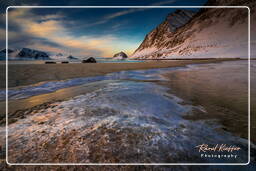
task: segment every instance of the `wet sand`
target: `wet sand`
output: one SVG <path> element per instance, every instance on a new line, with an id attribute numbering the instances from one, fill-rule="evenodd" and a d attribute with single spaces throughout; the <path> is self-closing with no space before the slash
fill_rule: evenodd
<path id="1" fill-rule="evenodd" d="M 174 71 L 164 75 L 171 80 L 166 86 L 171 87 L 170 93 L 174 94 L 179 97 L 186 100 L 193 105 L 202 105 L 206 110 L 208 115 L 197 113 L 198 114 L 184 117 L 185 119 L 194 120 L 202 120 L 215 119 L 223 125 L 222 129 L 231 132 L 240 137 L 248 139 L 248 72 L 247 67 L 235 68 L 221 68 L 217 70 L 210 68 L 212 67 L 204 68 L 198 70 L 178 71 Z M 255 72 L 253 69 L 251 80 L 251 141 L 255 143 L 256 139 L 255 133 L 256 131 L 255 123 L 256 124 L 256 105 L 256 80 L 253 75 Z"/>
<path id="2" fill-rule="evenodd" d="M 184 66 L 188 64 L 207 63 L 218 62 L 228 60 L 234 60 L 232 59 L 210 59 L 208 60 L 188 60 L 180 61 L 182 60 L 174 61 L 152 61 L 133 63 L 98 63 L 94 64 L 89 63 L 85 64 L 80 63 L 72 64 L 73 63 L 67 64 L 10 64 L 8 67 L 8 87 L 14 87 L 33 84 L 45 81 L 62 80 L 80 77 L 85 77 L 103 75 L 108 73 L 121 71 L 126 70 L 148 69 L 157 68 L 162 68 L 173 67 Z M 5 88 L 5 65 L 2 63 L 0 66 L 0 88 Z"/>
<path id="3" fill-rule="evenodd" d="M 59 101 L 63 101 L 72 97 L 87 93 L 95 90 L 101 87 L 102 89 L 103 85 L 108 81 L 97 81 L 99 82 L 89 83 L 85 85 L 69 87 L 70 88 L 64 88 L 51 93 L 43 94 L 24 99 L 10 100 L 9 99 L 8 108 L 8 118 L 9 116 L 8 123 L 10 124 L 15 122 L 19 119 L 25 118 L 27 114 L 28 115 L 31 114 L 31 111 L 35 111 L 42 109 L 47 108 L 51 103 Z M 5 118 L 5 102 L 1 101 L 3 102 L 0 102 L 0 114 L 1 118 L 0 121 L 0 125 L 4 125 L 6 123 Z"/>

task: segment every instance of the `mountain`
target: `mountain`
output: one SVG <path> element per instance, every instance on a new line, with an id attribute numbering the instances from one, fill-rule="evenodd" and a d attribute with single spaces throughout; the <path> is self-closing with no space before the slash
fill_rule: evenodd
<path id="1" fill-rule="evenodd" d="M 46 52 L 41 51 L 27 48 L 22 48 L 16 57 L 23 58 L 23 57 L 26 58 L 41 59 L 46 60 L 50 59 L 50 58 Z"/>
<path id="2" fill-rule="evenodd" d="M 2 49 L 0 52 L 0 60 L 5 60 L 6 58 L 6 49 Z M 8 49 L 8 54 L 10 54 L 16 51 L 13 51 L 15 50 L 10 49 Z"/>
<path id="3" fill-rule="evenodd" d="M 6 50 L 4 49 L 0 51 L 0 60 L 5 60 L 6 58 Z"/>
<path id="4" fill-rule="evenodd" d="M 2 49 L 0 52 L 2 55 L 2 53 L 6 54 L 6 49 Z M 8 53 L 11 53 L 15 51 L 11 49 L 8 49 Z"/>
<path id="5" fill-rule="evenodd" d="M 47 60 L 51 59 L 46 52 L 41 51 L 27 48 L 23 48 L 20 50 L 16 50 L 8 49 L 8 55 L 10 59 L 31 59 L 35 60 L 36 59 Z M 0 57 L 5 59 L 6 53 L 6 49 L 4 49 L 0 51 Z"/>
<path id="6" fill-rule="evenodd" d="M 54 53 L 50 53 L 50 58 L 56 60 L 62 59 L 66 59 L 66 56 L 61 53 L 56 53 L 58 54 Z"/>
<path id="7" fill-rule="evenodd" d="M 53 54 L 49 57 L 52 59 L 57 60 L 77 60 L 78 58 L 73 56 L 66 53 L 58 53 L 57 54 Z"/>
<path id="8" fill-rule="evenodd" d="M 8 54 L 9 58 L 13 58 L 18 59 L 16 57 L 20 51 L 18 50 L 8 49 Z M 6 60 L 6 49 L 2 49 L 0 52 L 0 60 Z"/>
<path id="9" fill-rule="evenodd" d="M 113 57 L 113 59 L 125 59 L 129 57 L 125 54 L 125 53 L 121 51 L 122 52 L 116 53 Z"/>
<path id="10" fill-rule="evenodd" d="M 166 21 L 168 23 L 169 29 L 170 32 L 174 32 L 179 28 L 186 24 L 196 13 L 196 12 L 189 10 L 181 10 L 179 9 L 177 10 L 173 13 L 171 13 L 167 16 Z"/>
<path id="11" fill-rule="evenodd" d="M 171 39 L 177 29 L 185 25 L 195 14 L 195 12 L 187 10 L 177 10 L 173 13 L 170 13 L 163 22 L 154 29 L 149 33 L 147 34 L 142 43 L 135 52 L 132 56 L 133 57 L 142 57 L 149 54 L 156 52 L 157 50 L 165 47 L 169 39 Z"/>
<path id="12" fill-rule="evenodd" d="M 67 59 L 72 60 L 79 59 L 75 57 L 74 57 L 71 55 L 70 54 L 67 58 Z"/>
<path id="13" fill-rule="evenodd" d="M 57 56 L 55 57 L 61 57 L 65 56 L 61 53 L 59 53 L 55 55 Z"/>
<path id="14" fill-rule="evenodd" d="M 144 59 L 162 59 L 185 58 L 220 58 L 243 57 L 247 57 L 248 45 L 248 8 L 203 8 L 196 13 L 186 10 L 177 10 L 173 13 L 169 14 L 164 21 L 149 33 L 146 35 L 144 40 L 131 56 L 131 58 Z M 252 0 L 244 0 L 240 1 L 232 0 L 229 1 L 225 0 L 210 0 L 205 4 L 208 6 L 223 5 L 239 5 L 256 7 Z M 252 34 L 252 41 L 251 45 L 255 46 L 256 36 Z M 255 10 L 251 10 L 251 18 L 255 18 Z M 251 28 L 256 28 L 255 23 L 252 24 Z"/>

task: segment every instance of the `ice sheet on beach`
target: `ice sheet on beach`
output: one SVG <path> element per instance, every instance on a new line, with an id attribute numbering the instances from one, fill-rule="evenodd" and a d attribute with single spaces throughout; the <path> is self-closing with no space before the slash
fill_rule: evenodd
<path id="1" fill-rule="evenodd" d="M 204 107 L 185 104 L 182 99 L 171 94 L 168 88 L 154 81 L 167 81 L 167 77 L 161 75 L 170 69 L 154 69 L 152 70 L 130 71 L 118 72 L 99 77 L 99 81 L 104 78 L 109 78 L 109 81 L 103 81 L 104 86 L 100 86 L 88 92 L 61 102 L 54 102 L 39 109 L 31 110 L 26 114 L 26 118 L 20 119 L 16 122 L 9 125 L 9 159 L 14 162 L 116 162 L 186 162 L 247 162 L 247 140 L 231 134 L 223 130 L 219 124 L 211 119 L 193 121 L 184 119 L 184 116 L 196 112 L 207 113 Z M 230 160 L 206 158 L 201 158 L 195 146 L 203 143 L 211 145 L 224 144 L 239 146 L 242 150 L 238 152 L 239 158 Z M 247 61 L 233 62 L 202 65 L 195 65 L 184 68 L 182 70 L 200 69 L 204 70 L 224 68 L 230 67 L 240 71 L 241 66 L 246 69 Z M 3 126 L 0 130 L 0 136 L 4 135 L 5 128 Z M 91 81 L 96 81 L 94 76 Z M 59 84 L 52 83 L 54 86 Z"/>
<path id="2" fill-rule="evenodd" d="M 33 114 L 24 119 L 20 119 L 15 123 L 9 125 L 9 161 L 14 162 L 77 162 L 165 162 L 223 162 L 223 160 L 215 159 L 207 159 L 201 158 L 195 146 L 205 143 L 211 145 L 222 143 L 236 145 L 244 149 L 239 152 L 239 159 L 226 160 L 229 162 L 243 162 L 247 161 L 247 151 L 246 145 L 241 138 L 233 136 L 227 132 L 217 131 L 218 125 L 214 124 L 208 125 L 202 121 L 191 121 L 183 119 L 182 116 L 189 112 L 196 109 L 201 110 L 199 107 L 181 104 L 182 99 L 168 93 L 168 88 L 149 82 L 121 81 L 119 82 L 108 82 L 104 88 L 100 88 L 92 92 L 72 98 L 66 101 L 52 103 L 47 107 L 38 111 L 31 111 Z M 0 133 L 4 133 L 2 129 Z"/>

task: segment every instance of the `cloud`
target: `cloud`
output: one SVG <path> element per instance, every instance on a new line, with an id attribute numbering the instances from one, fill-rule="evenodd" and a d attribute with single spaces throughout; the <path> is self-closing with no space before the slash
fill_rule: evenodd
<path id="1" fill-rule="evenodd" d="M 177 1 L 175 0 L 169 0 L 167 1 L 162 1 L 154 3 L 153 3 L 149 6 L 159 6 L 169 4 L 171 4 Z"/>
<path id="2" fill-rule="evenodd" d="M 31 48 L 33 49 L 37 49 L 43 51 L 55 53 L 66 53 L 64 50 L 58 47 L 53 46 L 45 44 L 46 43 L 36 42 L 32 42 L 34 43 L 30 42 L 32 43 L 26 45 L 25 47 Z"/>
<path id="3" fill-rule="evenodd" d="M 133 13 L 137 12 L 146 11 L 144 10 L 149 10 L 152 8 L 132 8 L 130 9 L 124 10 L 119 12 L 113 13 L 109 15 L 104 16 L 101 20 L 97 21 L 96 22 L 85 25 L 85 27 L 89 27 L 97 25 L 106 23 L 110 21 L 112 19 L 122 16 Z M 163 1 L 155 3 L 150 4 L 149 6 L 159 6 L 173 3 L 177 0 L 170 0 L 166 1 Z"/>
<path id="4" fill-rule="evenodd" d="M 62 19 L 65 17 L 61 14 L 52 14 L 48 15 L 42 16 L 39 18 L 42 20 L 57 20 Z"/>
<path id="5" fill-rule="evenodd" d="M 59 21 L 53 20 L 48 20 L 39 23 L 31 21 L 26 23 L 27 24 L 22 25 L 24 31 L 35 36 L 44 37 L 48 38 L 47 37 L 52 35 L 58 32 L 64 34 L 62 33 L 66 34 L 66 32 L 64 28 L 60 23 Z"/>
<path id="6" fill-rule="evenodd" d="M 74 36 L 68 28 L 64 26 L 64 20 L 62 15 L 51 15 L 37 16 L 29 9 L 16 9 L 9 12 L 9 19 L 11 24 L 18 27 L 19 32 L 9 31 L 9 47 L 14 46 L 18 47 L 19 46 L 35 48 L 41 50 L 49 51 L 54 52 L 68 52 L 78 56 L 91 55 L 104 56 L 108 57 L 112 56 L 115 50 L 124 50 L 118 48 L 116 44 L 120 43 L 120 38 L 118 38 L 113 35 L 107 35 L 99 36 L 95 37 L 87 35 L 79 36 Z M 51 43 L 59 46 L 53 46 L 49 45 Z M 136 46 L 131 44 L 127 47 Z M 124 48 L 124 47 L 119 46 L 119 48 Z M 19 40 L 24 40 L 23 41 L 17 41 Z"/>
<path id="7" fill-rule="evenodd" d="M 104 22 L 104 20 L 107 21 L 114 18 L 125 15 L 132 13 L 139 12 L 140 11 L 144 11 L 148 9 L 144 8 L 134 8 L 136 9 L 131 9 L 125 10 L 118 12 L 114 13 L 110 15 L 105 16 L 103 20 Z"/>
<path id="8" fill-rule="evenodd" d="M 131 9 L 125 10 L 111 14 L 104 17 L 105 20 L 108 20 L 121 16 L 133 13 L 147 10 L 152 9 L 150 8 L 133 8 Z M 174 0 L 170 0 L 166 1 L 163 1 L 155 3 L 150 4 L 149 6 L 159 6 L 168 4 L 173 3 L 176 1 Z"/>

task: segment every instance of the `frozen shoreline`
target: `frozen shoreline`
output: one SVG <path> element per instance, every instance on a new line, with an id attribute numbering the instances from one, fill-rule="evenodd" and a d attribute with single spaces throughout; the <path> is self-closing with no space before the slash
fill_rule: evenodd
<path id="1" fill-rule="evenodd" d="M 210 70 L 221 69 L 228 69 L 242 71 L 233 63 L 227 62 L 228 67 L 226 67 L 224 62 L 215 64 L 189 65 L 189 67 L 184 67 L 164 69 L 159 69 L 124 71 L 105 75 L 110 79 L 103 79 L 82 85 L 60 89 L 55 92 L 34 96 L 27 98 L 29 102 L 40 101 L 39 97 L 45 97 L 46 103 L 50 96 L 53 101 L 38 108 L 32 108 L 27 112 L 25 117 L 19 118 L 13 123 L 9 125 L 10 129 L 10 144 L 12 151 L 10 151 L 11 159 L 16 162 L 48 161 L 51 162 L 59 161 L 90 162 L 100 161 L 107 162 L 119 161 L 124 162 L 159 162 L 163 161 L 174 162 L 181 160 L 190 161 L 214 161 L 218 162 L 218 159 L 201 159 L 197 157 L 197 152 L 192 150 L 195 145 L 199 145 L 202 140 L 212 145 L 219 143 L 223 143 L 234 144 L 242 147 L 243 151 L 238 154 L 242 157 L 236 161 L 246 161 L 246 139 L 235 136 L 228 131 L 223 129 L 221 124 L 217 123 L 215 118 L 208 114 L 209 110 L 203 106 L 188 103 L 177 96 L 173 95 L 172 91 L 176 91 L 173 86 L 167 84 L 178 82 L 171 77 L 170 73 L 186 73 L 201 72 L 206 73 Z M 18 151 L 32 148 L 41 154 L 37 159 L 33 158 L 34 153 L 28 151 L 26 156 L 20 157 Z M 128 156 L 138 154 L 143 156 L 135 159 Z M 120 146 L 115 153 L 112 153 L 116 143 Z M 196 79 L 196 77 L 191 77 L 207 85 L 210 83 Z M 49 133 L 56 140 L 46 138 Z M 98 154 L 104 154 L 106 151 L 109 155 L 99 157 Z M 126 155 L 120 155 L 125 149 L 128 150 Z M 77 152 L 66 151 L 63 149 L 72 149 Z M 237 66 L 246 67 L 246 63 Z M 52 158 L 48 158 L 49 155 L 57 156 Z M 162 151 L 154 151 L 158 148 L 162 149 Z M 208 102 L 213 102 L 211 97 Z M 223 114 L 228 114 L 226 109 Z M 59 101 L 56 101 L 56 97 L 59 97 Z M 4 134 L 3 128 L 0 134 Z M 174 155 L 168 157 L 171 152 Z M 70 154 L 65 157 L 64 153 Z M 204 116 L 209 119 L 200 118 Z M 33 142 L 30 141 L 32 135 Z M 32 143 L 37 141 L 37 145 Z M 41 151 L 43 148 L 48 150 Z M 187 156 L 188 152 L 192 155 Z M 210 80 L 214 80 L 213 76 Z M 199 93 L 195 90 L 195 94 Z"/>

